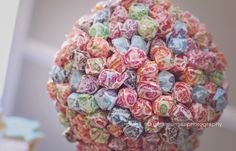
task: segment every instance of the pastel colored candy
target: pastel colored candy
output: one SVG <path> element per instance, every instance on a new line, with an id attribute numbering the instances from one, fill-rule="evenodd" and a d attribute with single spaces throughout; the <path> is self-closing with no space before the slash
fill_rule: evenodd
<path id="1" fill-rule="evenodd" d="M 215 58 L 210 54 L 212 53 L 202 51 L 196 48 L 196 50 L 188 50 L 190 51 L 186 54 L 189 56 L 189 65 L 194 68 L 199 68 L 197 69 L 206 70 L 208 67 L 211 68 L 213 69 L 208 69 L 207 73 L 208 72 L 209 72 L 213 71 L 215 67 L 214 68 L 213 62 L 215 62 Z M 208 59 L 210 60 L 205 60 Z"/>
<path id="2" fill-rule="evenodd" d="M 149 7 L 150 6 L 154 4 L 155 2 L 152 0 L 138 0 L 139 3 L 142 3 Z"/>
<path id="3" fill-rule="evenodd" d="M 82 111 L 86 113 L 92 113 L 94 112 L 99 108 L 94 97 L 94 96 L 87 94 L 78 94 L 76 99 L 72 99 L 69 101 L 71 101 L 70 103 L 74 106 L 75 104 L 75 108 L 78 109 L 78 108 Z"/>
<path id="4" fill-rule="evenodd" d="M 136 91 L 130 88 L 122 88 L 121 90 L 120 88 L 118 95 L 116 104 L 121 107 L 130 109 L 131 108 L 134 106 L 137 101 L 137 95 Z"/>
<path id="5" fill-rule="evenodd" d="M 108 20 L 110 16 L 110 10 L 108 9 L 102 9 L 104 10 L 100 10 L 96 12 L 94 18 L 94 22 L 104 23 L 104 22 L 108 21 Z"/>
<path id="6" fill-rule="evenodd" d="M 190 110 L 186 107 L 183 105 L 180 104 L 176 105 L 176 108 L 173 112 L 171 118 L 172 116 L 172 121 L 176 123 L 180 123 L 193 122 L 193 116 Z"/>
<path id="7" fill-rule="evenodd" d="M 108 146 L 112 149 L 115 150 L 124 150 L 126 147 L 126 143 L 122 140 L 119 138 L 112 138 L 111 141 L 110 141 Z"/>
<path id="8" fill-rule="evenodd" d="M 114 106 L 116 102 L 117 98 L 117 94 L 116 91 L 112 90 L 108 90 L 103 88 L 99 90 L 98 91 L 94 96 L 96 100 L 99 107 L 103 110 L 111 110 Z"/>
<path id="9" fill-rule="evenodd" d="M 149 51 L 147 44 L 147 43 L 144 39 L 137 35 L 133 35 L 135 36 L 132 36 L 131 43 L 131 47 L 134 47 L 139 48 L 147 53 L 145 54 L 148 54 L 148 49 Z"/>
<path id="10" fill-rule="evenodd" d="M 163 96 L 158 97 L 152 104 L 153 111 L 156 115 L 164 117 L 169 117 L 173 114 L 172 113 L 176 107 L 176 105 L 173 98 L 171 96 L 167 96 L 161 95 Z"/>
<path id="11" fill-rule="evenodd" d="M 90 56 L 93 57 L 103 57 L 107 58 L 108 56 L 109 51 L 110 47 L 107 41 L 100 37 L 96 37 L 98 38 L 92 38 L 89 42 L 87 46 L 87 50 Z"/>
<path id="12" fill-rule="evenodd" d="M 73 29 L 79 29 L 79 28 L 87 32 L 87 34 L 89 30 L 93 23 L 94 19 L 93 15 L 84 15 L 86 16 L 82 16 L 78 21 L 77 20 L 73 27 Z"/>
<path id="13" fill-rule="evenodd" d="M 186 69 L 189 62 L 188 58 L 186 57 L 188 56 L 182 55 L 174 55 L 174 65 L 172 69 L 170 70 L 176 73 L 184 71 Z"/>
<path id="14" fill-rule="evenodd" d="M 126 73 L 128 77 L 127 78 L 124 83 L 125 86 L 129 88 L 135 89 L 136 87 L 137 76 L 136 71 L 132 70 L 126 70 Z"/>
<path id="15" fill-rule="evenodd" d="M 168 41 L 168 48 L 172 50 L 174 54 L 183 54 L 185 51 L 187 47 L 187 39 L 172 38 Z"/>
<path id="16" fill-rule="evenodd" d="M 160 47 L 166 47 L 166 45 L 165 41 L 164 41 L 157 36 L 155 37 L 154 37 L 150 44 L 150 53 L 149 52 L 150 56 L 148 56 L 152 59 L 153 59 L 153 55 L 154 55 L 156 51 L 154 51 L 158 49 L 151 49 L 151 48 Z"/>
<path id="17" fill-rule="evenodd" d="M 177 139 L 179 131 L 179 129 L 176 125 L 172 124 L 168 125 L 164 128 L 164 129 L 163 133 L 160 135 L 164 142 L 166 142 L 170 144 L 175 143 Z"/>
<path id="18" fill-rule="evenodd" d="M 113 39 L 121 37 L 122 31 L 122 27 L 123 27 L 122 23 L 116 21 L 112 21 L 108 24 L 109 26 L 109 38 Z"/>
<path id="19" fill-rule="evenodd" d="M 159 83 L 150 81 L 143 81 L 139 83 L 137 87 L 137 91 L 139 98 L 142 98 L 150 101 L 154 101 L 156 99 L 161 95 L 162 95 L 162 94 Z"/>
<path id="20" fill-rule="evenodd" d="M 173 92 L 172 94 L 173 98 L 174 98 L 180 103 L 184 104 L 188 104 L 192 102 L 192 90 L 191 86 L 184 82 L 176 82 L 173 88 Z"/>
<path id="21" fill-rule="evenodd" d="M 73 70 L 70 75 L 69 82 L 69 83 L 73 90 L 77 90 L 80 82 L 82 78 L 83 73 L 79 71 L 75 70 Z"/>
<path id="22" fill-rule="evenodd" d="M 121 0 L 120 3 L 120 5 L 125 7 L 126 9 L 130 7 L 133 1 L 131 0 Z"/>
<path id="23" fill-rule="evenodd" d="M 69 97 L 68 95 L 67 101 L 68 107 L 73 110 L 78 112 L 82 112 L 82 111 L 78 102 L 79 94 L 77 93 L 72 93 L 72 95 L 71 93 Z"/>
<path id="24" fill-rule="evenodd" d="M 172 31 L 175 21 L 175 18 L 172 17 L 169 11 L 168 11 L 161 6 L 156 4 L 157 5 L 152 5 L 150 8 L 149 13 L 152 18 L 159 24 L 158 32 L 158 36 L 163 37 L 164 37 L 169 33 Z"/>
<path id="25" fill-rule="evenodd" d="M 223 73 L 218 71 L 213 71 L 215 72 L 211 72 L 209 76 L 210 83 L 211 82 L 212 82 L 219 86 L 223 83 L 224 79 L 224 77 Z"/>
<path id="26" fill-rule="evenodd" d="M 107 117 L 110 122 L 114 125 L 116 125 L 120 127 L 124 127 L 131 118 L 131 114 L 130 113 L 127 109 L 117 108 L 116 107 L 112 109 L 109 113 Z"/>
<path id="27" fill-rule="evenodd" d="M 188 45 L 187 46 L 187 50 L 186 54 L 190 55 L 189 54 L 189 53 L 193 53 L 200 52 L 196 49 L 198 49 L 197 44 L 194 40 L 195 39 L 188 37 L 190 38 L 187 38 Z M 193 58 L 192 58 L 190 59 L 195 59 Z"/>
<path id="28" fill-rule="evenodd" d="M 133 35 L 137 34 L 138 24 L 138 22 L 132 19 L 127 19 L 124 23 L 122 29 L 122 36 L 128 39 L 130 39 L 134 36 Z"/>
<path id="29" fill-rule="evenodd" d="M 88 120 L 88 125 L 90 125 L 92 127 L 100 128 L 104 128 L 108 123 L 108 121 L 106 117 L 106 114 L 103 112 L 99 111 L 88 115 L 87 117 L 86 115 L 86 120 Z"/>
<path id="30" fill-rule="evenodd" d="M 139 3 L 135 3 L 129 7 L 129 17 L 132 19 L 139 20 L 143 17 L 148 15 L 148 8 L 143 4 Z"/>
<path id="31" fill-rule="evenodd" d="M 57 112 L 60 112 L 64 114 L 65 112 L 66 114 L 66 110 L 65 105 L 58 101 L 57 101 L 53 103 L 55 104 L 54 105 L 55 107 Z"/>
<path id="32" fill-rule="evenodd" d="M 185 11 L 183 14 L 182 18 L 184 22 L 185 22 L 187 26 L 188 34 L 190 36 L 192 36 L 197 33 L 199 27 L 199 23 L 200 23 L 199 19 L 197 18 L 192 14 L 188 11 Z"/>
<path id="33" fill-rule="evenodd" d="M 77 137 L 81 142 L 88 143 L 92 143 L 93 142 L 91 137 L 90 132 L 90 130 L 92 129 L 83 127 L 79 126 L 81 127 L 76 127 L 75 131 L 74 129 L 76 135 L 76 139 Z"/>
<path id="34" fill-rule="evenodd" d="M 98 76 L 103 69 L 104 69 L 105 63 L 106 63 L 104 58 L 90 58 L 89 60 L 88 58 L 85 69 L 86 74 L 95 75 L 93 76 Z"/>
<path id="35" fill-rule="evenodd" d="M 126 66 L 125 66 L 123 57 L 119 52 L 115 51 L 108 59 L 107 57 L 106 66 L 108 69 L 113 69 L 121 73 L 122 73 L 126 70 Z"/>
<path id="36" fill-rule="evenodd" d="M 47 82 L 46 88 L 51 99 L 54 100 L 56 99 L 57 92 L 57 88 L 55 83 L 51 80 Z"/>
<path id="37" fill-rule="evenodd" d="M 171 50 L 165 47 L 153 47 L 155 48 L 152 48 L 156 50 L 151 50 L 155 52 L 154 55 L 154 59 L 156 62 L 158 69 L 162 71 L 163 70 L 168 70 L 172 68 L 173 66 L 173 56 L 171 51 L 169 51 Z"/>
<path id="38" fill-rule="evenodd" d="M 214 106 L 215 110 L 219 112 L 224 110 L 225 108 L 228 104 L 228 102 L 225 96 L 225 90 L 221 88 L 218 88 L 214 96 L 213 95 Z"/>
<path id="39" fill-rule="evenodd" d="M 107 127 L 108 132 L 115 137 L 118 137 L 122 135 L 123 133 L 123 131 L 121 127 L 111 124 L 110 123 Z"/>
<path id="40" fill-rule="evenodd" d="M 203 104 L 206 104 L 207 103 L 207 99 L 209 95 L 209 94 L 206 88 L 200 85 L 198 85 L 194 87 L 192 91 L 192 98 L 193 100 Z"/>
<path id="41" fill-rule="evenodd" d="M 101 23 L 97 23 L 93 24 L 90 28 L 89 33 L 91 37 L 101 37 L 105 39 L 108 37 L 109 37 L 109 30 L 107 26 Z"/>
<path id="42" fill-rule="evenodd" d="M 197 103 L 193 103 L 192 106 L 191 111 L 193 116 L 193 120 L 196 122 L 200 123 L 204 123 L 208 122 L 208 109 L 209 109 L 208 105 L 204 104 L 202 104 L 195 102 Z"/>
<path id="43" fill-rule="evenodd" d="M 84 114 L 80 113 L 78 113 L 72 120 L 71 118 L 71 123 L 73 127 L 73 130 L 76 136 L 76 138 L 83 142 L 87 143 L 91 143 L 91 139 L 89 135 L 89 130 L 90 128 L 88 124 L 87 126 L 86 120 L 86 116 Z"/>
<path id="44" fill-rule="evenodd" d="M 181 21 L 176 21 L 176 23 L 174 27 L 173 32 L 171 33 L 173 37 L 178 38 L 185 38 L 187 35 L 187 27 L 185 23 Z"/>
<path id="45" fill-rule="evenodd" d="M 81 135 L 76 132 L 78 132 L 84 130 L 85 130 L 87 134 L 88 130 L 89 126 L 90 127 L 88 124 L 87 119 L 86 121 L 86 116 L 85 114 L 81 112 L 75 112 L 77 111 L 68 110 L 71 112 L 66 114 L 68 115 L 69 114 L 75 114 L 72 116 L 70 116 L 71 125 L 75 127 L 72 127 L 75 129 L 72 129 L 76 131 L 74 131 L 76 136 L 79 135 L 79 138 L 82 134 L 83 135 L 86 133 L 81 134 Z"/>
<path id="46" fill-rule="evenodd" d="M 149 11 L 150 17 L 154 18 L 156 20 L 161 23 L 166 17 L 166 15 L 163 16 L 164 13 L 165 15 L 166 10 L 161 6 L 157 4 L 153 4 L 155 5 L 150 6 Z M 160 17 L 164 16 L 163 17 L 163 18 Z"/>
<path id="47" fill-rule="evenodd" d="M 84 113 L 77 112 L 71 109 L 69 109 L 68 106 L 65 110 L 66 115 L 68 119 L 70 119 L 73 124 L 73 120 L 77 115 L 81 115 Z M 67 99 L 67 101 L 68 101 L 68 100 Z"/>
<path id="48" fill-rule="evenodd" d="M 164 8 L 165 9 L 170 9 L 171 5 L 171 1 L 169 0 L 157 0 L 157 4 L 158 4 Z"/>
<path id="49" fill-rule="evenodd" d="M 125 126 L 123 130 L 125 135 L 130 138 L 133 139 L 137 139 L 143 132 L 143 127 L 141 123 L 141 122 L 136 121 L 132 120 L 131 120 L 129 121 L 128 122 L 126 126 Z"/>
<path id="50" fill-rule="evenodd" d="M 91 150 L 92 149 L 92 145 L 87 145 L 89 144 L 84 143 L 81 141 L 78 143 L 77 143 L 76 147 L 77 151 L 84 150 Z"/>
<path id="51" fill-rule="evenodd" d="M 60 123 L 63 127 L 68 128 L 70 125 L 69 120 L 67 119 L 65 114 L 61 112 L 60 112 L 56 114 L 58 115 L 57 116 Z"/>
<path id="52" fill-rule="evenodd" d="M 209 50 L 208 45 L 209 41 L 209 37 L 206 35 L 208 35 L 207 33 L 207 29 L 205 25 L 203 24 L 199 24 L 199 28 L 198 32 L 193 36 L 195 37 L 193 37 L 197 44 L 199 48 L 200 49 L 204 51 L 208 51 Z"/>
<path id="53" fill-rule="evenodd" d="M 163 92 L 170 92 L 175 83 L 175 76 L 171 73 L 167 71 L 163 71 L 159 73 L 158 78 L 159 83 L 160 81 L 160 86 Z"/>
<path id="54" fill-rule="evenodd" d="M 126 9 L 125 8 L 121 6 L 117 6 L 114 10 L 111 16 L 111 20 L 114 20 L 119 22 L 124 23 L 128 17 L 128 13 Z"/>
<path id="55" fill-rule="evenodd" d="M 73 63 L 72 67 L 77 70 L 82 71 L 86 70 L 85 69 L 86 63 L 88 59 L 88 54 L 87 52 L 77 51 L 78 50 L 74 51 L 73 52 L 71 57 L 72 61 L 72 65 Z"/>
<path id="56" fill-rule="evenodd" d="M 130 45 L 127 39 L 123 37 L 118 38 L 114 39 L 112 41 L 113 46 L 120 52 L 118 53 L 125 54 L 127 52 L 130 46 Z"/>
<path id="57" fill-rule="evenodd" d="M 141 66 L 147 59 L 147 57 L 144 51 L 138 48 L 131 47 L 128 51 L 124 56 L 124 60 L 125 64 L 128 68 L 137 68 Z"/>
<path id="58" fill-rule="evenodd" d="M 127 78 L 127 76 L 124 72 L 124 74 L 122 74 L 114 70 L 110 69 L 103 69 L 98 78 L 98 82 L 97 80 L 98 85 L 103 86 L 106 88 L 111 89 L 118 89 L 124 82 Z"/>
<path id="59" fill-rule="evenodd" d="M 186 51 L 188 42 L 186 37 L 187 35 L 187 29 L 186 24 L 180 21 L 177 21 L 174 27 L 173 32 L 168 35 L 167 36 L 167 44 L 168 48 L 170 48 L 171 49 L 173 53 L 178 54 L 182 54 Z"/>
<path id="60" fill-rule="evenodd" d="M 93 139 L 92 141 L 89 131 L 90 133 L 90 129 L 81 128 L 77 133 L 80 133 L 76 135 L 78 136 L 75 136 L 82 142 L 88 143 L 92 143 Z M 87 146 L 82 146 L 85 147 Z"/>
<path id="61" fill-rule="evenodd" d="M 145 126 L 145 132 L 152 133 L 157 133 L 161 131 L 164 127 L 165 126 L 164 121 L 162 118 L 156 115 L 152 115 L 151 117 L 146 120 L 144 126 L 145 124 L 144 128 Z"/>
<path id="62" fill-rule="evenodd" d="M 227 62 L 225 55 L 221 52 L 216 52 L 216 62 L 215 66 L 216 70 L 224 71 L 225 70 L 228 63 Z"/>
<path id="63" fill-rule="evenodd" d="M 97 150 L 108 151 L 111 149 L 106 145 L 108 144 L 102 144 L 98 145 L 92 145 L 92 150 Z"/>
<path id="64" fill-rule="evenodd" d="M 68 49 L 69 51 L 70 47 L 75 48 L 77 47 L 76 44 L 72 43 L 74 44 L 69 44 L 65 46 L 62 46 L 62 48 L 60 48 L 56 54 L 55 58 L 54 59 L 55 66 L 56 65 L 59 67 L 64 68 L 65 65 L 69 63 L 71 53 L 70 55 L 70 51 L 69 53 Z M 66 44 L 69 42 L 65 42 Z"/>
<path id="65" fill-rule="evenodd" d="M 151 116 L 153 114 L 152 111 L 152 107 L 151 103 L 147 100 L 146 100 L 139 98 L 138 98 L 137 102 L 135 104 L 131 109 L 130 107 L 130 110 L 132 114 L 135 118 L 140 120 L 144 120 Z"/>
<path id="66" fill-rule="evenodd" d="M 72 129 L 71 128 L 67 128 L 63 133 L 63 135 L 67 140 L 68 142 L 75 143 L 76 141 L 76 137 Z"/>
<path id="67" fill-rule="evenodd" d="M 125 143 L 126 141 L 127 148 L 131 150 L 132 151 L 133 150 L 140 151 L 141 150 L 142 142 L 140 141 L 142 141 L 141 137 L 136 138 L 138 139 L 131 138 L 125 135 L 122 137 L 121 138 Z M 136 122 L 138 122 L 137 120 Z M 124 129 L 123 130 L 124 132 Z"/>
<path id="68" fill-rule="evenodd" d="M 156 149 L 160 149 L 161 147 L 161 143 L 162 141 L 160 137 L 157 133 L 151 134 L 153 133 L 149 133 L 145 134 L 142 138 L 143 145 L 142 148 L 143 150 L 152 151 Z"/>
<path id="69" fill-rule="evenodd" d="M 91 128 L 89 132 L 89 133 L 91 140 L 98 144 L 107 144 L 109 139 L 110 135 L 105 129 L 95 128 Z"/>
<path id="70" fill-rule="evenodd" d="M 160 23 L 161 22 L 157 22 L 159 23 L 159 27 L 158 29 L 159 29 L 157 34 L 161 37 L 165 37 L 167 34 L 173 30 L 173 28 L 175 20 L 174 19 L 169 16 L 171 15 L 167 15 L 168 17 L 164 20 L 162 20 L 164 21 Z"/>
<path id="71" fill-rule="evenodd" d="M 60 102 L 61 104 L 65 105 L 67 100 L 67 98 L 71 93 L 71 88 L 69 84 L 67 83 L 63 83 L 65 84 L 57 84 L 57 93 L 56 100 Z"/>
<path id="72" fill-rule="evenodd" d="M 90 39 L 88 34 L 82 30 L 77 28 L 77 29 L 74 30 L 76 31 L 69 33 L 71 34 L 67 35 L 67 42 L 70 43 L 75 44 L 76 48 L 81 51 L 86 51 L 86 47 L 88 42 L 89 42 L 89 38 Z M 64 49 L 66 48 L 65 46 Z M 68 52 L 70 52 L 69 50 Z"/>
<path id="73" fill-rule="evenodd" d="M 146 81 L 156 81 L 156 79 L 158 72 L 157 63 L 156 65 L 155 61 L 146 61 L 146 63 L 137 70 L 137 82 Z"/>
<path id="74" fill-rule="evenodd" d="M 53 68 L 52 68 L 50 73 L 52 80 L 56 83 L 64 83 L 64 82 L 66 79 L 66 77 L 68 73 L 62 68 L 57 66 L 53 66 Z"/>
<path id="75" fill-rule="evenodd" d="M 208 93 L 209 93 L 209 97 L 213 97 L 215 94 L 217 90 L 217 85 L 211 82 L 206 82 L 203 86 L 206 88 Z M 210 100 L 209 102 L 211 102 Z"/>
<path id="76" fill-rule="evenodd" d="M 216 58 L 215 53 L 211 52 L 207 52 L 199 51 L 202 52 L 198 54 L 198 57 L 196 57 L 195 64 L 193 64 L 197 67 L 196 68 L 200 69 L 209 73 L 210 72 L 215 71 L 216 66 L 215 66 L 217 61 Z"/>
<path id="77" fill-rule="evenodd" d="M 64 69 L 67 74 L 68 77 L 72 69 L 72 65 L 73 64 L 69 63 L 65 65 L 64 68 Z M 68 82 L 68 79 L 66 79 L 66 82 Z"/>
<path id="78" fill-rule="evenodd" d="M 215 93 L 212 99 L 215 100 L 216 100 L 225 95 L 225 90 L 221 88 L 217 88 Z"/>
<path id="79" fill-rule="evenodd" d="M 97 83 L 97 78 L 94 77 L 90 75 L 83 75 L 80 81 L 77 91 L 79 93 L 84 93 L 93 94 L 97 91 L 99 87 Z"/>
<path id="80" fill-rule="evenodd" d="M 200 79 L 203 74 L 204 73 L 200 70 L 189 67 L 187 67 L 184 71 L 180 77 L 180 80 L 184 82 L 185 82 L 191 86 L 199 84 Z"/>
<path id="81" fill-rule="evenodd" d="M 140 20 L 138 22 L 138 32 L 140 36 L 144 39 L 150 40 L 151 39 L 155 37 L 157 33 L 158 24 L 150 17 L 146 16 L 144 17 Z"/>

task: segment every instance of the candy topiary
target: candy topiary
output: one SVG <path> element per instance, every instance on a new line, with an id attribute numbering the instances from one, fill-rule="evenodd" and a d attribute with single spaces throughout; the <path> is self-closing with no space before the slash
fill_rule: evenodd
<path id="1" fill-rule="evenodd" d="M 226 60 L 222 52 L 217 49 L 211 35 L 204 24 L 188 11 L 183 11 L 166 0 L 111 0 L 98 3 L 93 10 L 93 14 L 81 17 L 73 26 L 72 32 L 68 34 L 65 41 L 57 53 L 47 86 L 47 90 L 57 109 L 60 122 L 67 129 L 64 133 L 68 141 L 77 143 L 78 151 L 152 151 L 157 150 L 164 151 L 181 150 L 185 151 L 194 150 L 199 144 L 198 139 L 204 129 L 217 122 L 227 104 L 227 83 L 224 77 L 224 73 L 226 66 Z"/>

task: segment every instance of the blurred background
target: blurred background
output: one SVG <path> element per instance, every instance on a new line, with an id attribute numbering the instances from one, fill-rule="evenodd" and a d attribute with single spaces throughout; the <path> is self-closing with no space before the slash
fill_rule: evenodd
<path id="1" fill-rule="evenodd" d="M 63 42 L 65 33 L 70 32 L 72 24 L 82 15 L 90 12 L 90 9 L 100 0 L 14 0 L 20 2 L 14 3 L 17 7 L 13 10 L 17 10 L 15 23 L 14 27 L 7 28 L 14 32 L 13 38 L 11 44 L 9 59 L 2 96 L 0 91 L 0 96 L 4 106 L 4 112 L 8 115 L 14 115 L 26 117 L 40 121 L 42 125 L 42 129 L 47 136 L 44 140 L 38 147 L 37 151 L 57 151 L 74 150 L 74 145 L 68 143 L 61 135 L 63 129 L 58 122 L 56 116 L 56 112 L 45 90 L 45 84 L 48 79 L 48 73 L 52 64 L 54 54 Z M 225 53 L 229 62 L 229 66 L 227 76 L 230 83 L 229 105 L 224 114 L 221 120 L 223 127 L 219 128 L 209 128 L 201 138 L 201 145 L 198 151 L 220 151 L 224 150 L 231 151 L 235 150 L 236 146 L 236 95 L 235 91 L 236 87 L 235 72 L 236 74 L 235 63 L 236 52 L 235 50 L 236 20 L 235 15 L 236 5 L 236 1 L 232 0 L 189 0 L 185 1 L 181 0 L 171 0 L 185 10 L 189 10 L 201 19 L 202 22 L 206 23 L 209 29 L 213 34 L 218 47 Z M 0 59 L 6 64 L 8 53 L 2 53 L 5 49 L 1 51 Z M 2 17 L 8 17 L 9 14 L 0 13 Z M 4 67 L 0 66 L 0 72 L 3 72 Z M 4 6 L 4 2 L 0 2 L 0 6 Z M 3 86 L 2 76 L 0 86 Z M 12 10 L 13 5 L 9 5 Z M 0 40 L 0 45 L 4 41 Z M 12 19 L 15 19 L 13 13 Z"/>

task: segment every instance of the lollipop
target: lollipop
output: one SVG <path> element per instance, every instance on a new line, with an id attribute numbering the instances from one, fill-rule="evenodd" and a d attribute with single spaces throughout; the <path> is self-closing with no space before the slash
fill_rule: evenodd
<path id="1" fill-rule="evenodd" d="M 223 53 L 216 48 L 211 35 L 204 24 L 192 14 L 175 6 L 168 0 L 110 0 L 96 4 L 91 15 L 84 16 L 76 22 L 71 33 L 67 37 L 66 41 L 57 53 L 47 86 L 47 90 L 56 107 L 61 122 L 66 130 L 64 134 L 69 142 L 76 142 L 78 151 L 149 151 L 192 150 L 196 149 L 199 143 L 198 139 L 205 127 L 199 127 L 200 123 L 210 123 L 218 121 L 228 102 L 227 95 L 228 85 L 224 75 L 227 63 Z"/>

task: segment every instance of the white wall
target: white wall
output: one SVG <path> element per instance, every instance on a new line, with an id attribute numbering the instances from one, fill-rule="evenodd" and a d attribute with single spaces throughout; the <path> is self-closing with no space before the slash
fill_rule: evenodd
<path id="1" fill-rule="evenodd" d="M 10 53 L 11 46 L 13 38 L 13 35 L 15 27 L 15 23 L 18 9 L 19 1 L 20 0 L 16 0 L 12 1 L 0 1 L 0 17 L 1 21 L 0 28 L 0 51 L 0 57 L 1 61 L 0 66 L 0 101 L 1 99 L 5 81 L 5 77 L 7 69 L 8 62 L 8 58 Z M 7 18 L 6 16 L 7 13 Z"/>
<path id="2" fill-rule="evenodd" d="M 45 91 L 45 84 L 48 78 L 48 72 L 52 62 L 52 55 L 61 44 L 64 38 L 64 35 L 69 32 L 74 21 L 83 14 L 88 13 L 97 0 L 36 0 L 34 6 L 32 19 L 30 23 L 29 36 L 26 41 L 26 46 L 23 50 L 24 57 L 22 67 L 19 74 L 19 84 L 15 86 L 17 91 L 14 100 L 16 101 L 14 113 L 15 114 L 28 117 L 39 120 L 42 124 L 42 127 L 45 132 L 47 137 L 39 147 L 37 151 L 58 151 L 73 150 L 73 146 L 65 141 L 60 135 L 62 131 L 62 127 L 58 123 L 56 117 L 56 112 Z M 234 67 L 236 52 L 234 49 L 235 35 L 236 35 L 235 28 L 236 23 L 234 10 L 236 10 L 236 1 L 230 0 L 189 0 L 187 1 L 179 0 L 172 1 L 179 4 L 182 8 L 186 8 L 190 10 L 204 22 L 208 25 L 210 31 L 212 31 L 218 45 L 225 53 L 229 61 L 229 66 L 228 76 L 231 83 L 230 100 L 232 106 L 236 106 L 236 93 L 233 92 L 236 88 L 236 84 L 234 78 L 235 69 Z M 233 151 L 236 146 L 235 141 L 236 135 L 234 131 L 229 130 L 226 128 L 211 128 L 202 137 L 201 147 L 197 151 L 223 151 L 221 150 Z M 222 123 L 226 125 L 230 123 Z"/>

